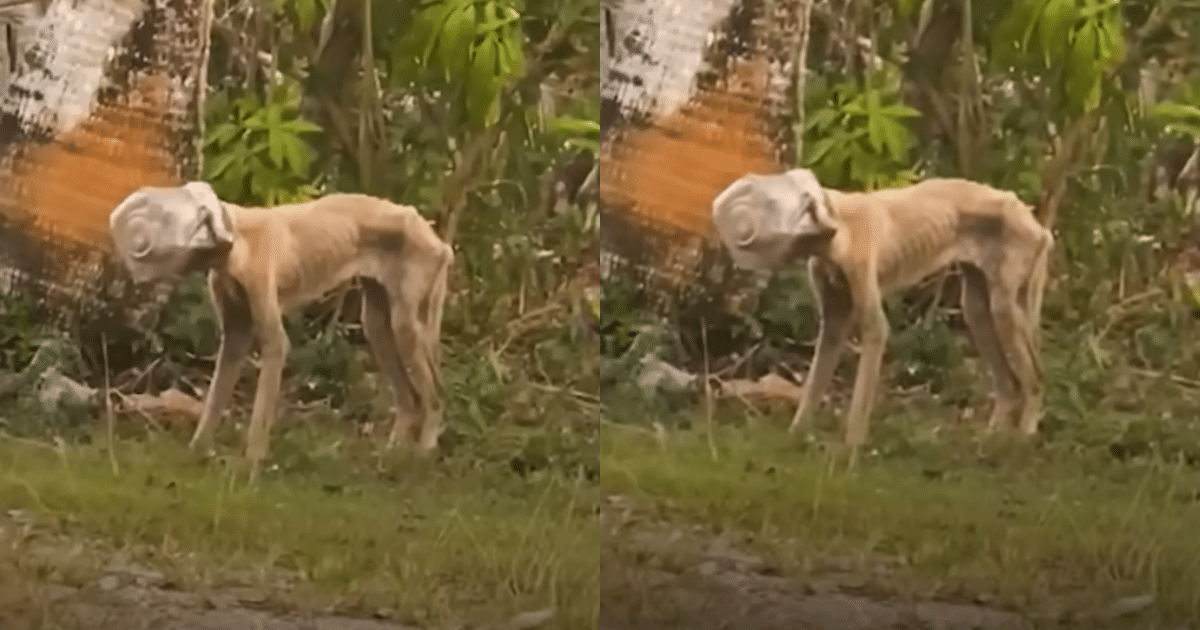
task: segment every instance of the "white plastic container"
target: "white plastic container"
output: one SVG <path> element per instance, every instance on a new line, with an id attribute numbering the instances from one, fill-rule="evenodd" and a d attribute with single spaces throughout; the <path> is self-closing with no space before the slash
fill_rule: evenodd
<path id="1" fill-rule="evenodd" d="M 734 181 L 713 200 L 712 216 L 717 232 L 736 266 L 747 269 L 773 271 L 797 259 L 795 247 L 800 238 L 830 236 L 837 230 L 826 195 L 813 174 L 805 169 L 795 169 L 785 173 L 774 175 L 748 174 Z"/>

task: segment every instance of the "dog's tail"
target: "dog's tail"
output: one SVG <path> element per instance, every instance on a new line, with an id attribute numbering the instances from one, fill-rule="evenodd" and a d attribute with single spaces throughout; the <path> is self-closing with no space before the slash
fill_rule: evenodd
<path id="1" fill-rule="evenodd" d="M 1050 229 L 1042 228 L 1044 230 L 1039 247 L 1035 255 L 1025 287 L 1026 320 L 1028 327 L 1027 336 L 1027 342 L 1034 361 L 1035 368 L 1040 376 L 1042 372 L 1040 357 L 1041 322 L 1041 313 L 1045 287 L 1047 282 L 1049 257 L 1054 245 L 1054 239 Z"/>
<path id="2" fill-rule="evenodd" d="M 444 391 L 441 376 L 441 330 L 445 300 L 447 291 L 449 270 L 454 260 L 453 248 L 447 244 L 443 244 L 443 248 L 430 284 L 426 298 L 428 307 L 426 324 L 427 358 L 435 387 L 440 391 Z"/>

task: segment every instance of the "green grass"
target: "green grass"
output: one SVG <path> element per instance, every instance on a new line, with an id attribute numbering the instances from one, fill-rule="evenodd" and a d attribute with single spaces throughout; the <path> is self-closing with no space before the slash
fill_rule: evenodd
<path id="1" fill-rule="evenodd" d="M 1070 611 L 1091 611 L 1121 597 L 1153 593 L 1158 599 L 1148 614 L 1162 624 L 1200 620 L 1200 559 L 1195 532 L 1200 531 L 1200 475 L 1193 467 L 1149 456 L 1124 463 L 1113 459 L 1104 445 L 1086 445 L 1060 434 L 1039 447 L 998 439 L 983 443 L 967 438 L 970 430 L 935 429 L 939 423 L 900 416 L 877 419 L 871 445 L 878 450 L 853 472 L 831 472 L 824 450 L 786 438 L 786 414 L 746 426 L 744 409 L 722 414 L 710 425 L 699 410 L 670 416 L 680 428 L 648 431 L 648 418 L 637 418 L 636 425 L 608 424 L 600 430 L 602 491 L 628 496 L 660 520 L 707 525 L 715 531 L 740 533 L 786 574 L 801 576 L 833 566 L 892 567 L 881 588 L 893 594 L 972 598 L 980 596 L 1039 617 Z M 613 418 L 634 418 L 636 412 L 610 409 Z M 928 436 L 897 445 L 894 436 Z"/>
<path id="2" fill-rule="evenodd" d="M 313 425 L 277 430 L 272 448 L 274 468 L 253 488 L 235 483 L 231 467 L 219 461 L 199 462 L 186 453 L 184 435 L 157 434 L 119 438 L 110 458 L 102 436 L 87 444 L 34 442 L 7 437 L 0 439 L 0 509 L 29 511 L 41 530 L 122 550 L 163 571 L 184 589 L 201 589 L 230 575 L 254 575 L 274 606 L 293 611 L 328 609 L 364 615 L 383 614 L 421 626 L 496 623 L 522 611 L 554 607 L 557 616 L 547 627 L 567 629 L 594 627 L 598 596 L 598 559 L 594 485 L 559 470 L 518 476 L 502 457 L 487 458 L 461 444 L 439 463 L 379 457 L 367 439 Z M 30 578 L 73 571 L 25 560 L 13 563 Z M 76 580 L 86 580 L 87 570 L 75 569 Z M 279 587 L 281 576 L 295 585 Z"/>

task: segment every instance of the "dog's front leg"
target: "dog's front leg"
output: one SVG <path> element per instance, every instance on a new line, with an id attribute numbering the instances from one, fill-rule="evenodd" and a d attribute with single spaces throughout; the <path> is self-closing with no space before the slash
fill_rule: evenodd
<path id="1" fill-rule="evenodd" d="M 873 269 L 866 269 L 849 277 L 853 306 L 858 318 L 861 340 L 861 350 L 850 407 L 846 419 L 844 439 L 849 451 L 848 466 L 853 467 L 857 460 L 859 451 L 867 439 L 869 422 L 880 374 L 883 356 L 889 334 L 889 325 L 883 308 L 881 292 Z"/>
<path id="2" fill-rule="evenodd" d="M 289 343 L 283 323 L 281 309 L 274 288 L 268 290 L 252 292 L 251 305 L 256 335 L 259 341 L 261 356 L 261 366 L 252 413 L 247 435 L 247 457 L 251 466 L 251 478 L 255 478 L 259 463 L 266 457 L 269 449 L 270 430 L 276 411 L 281 385 L 282 371 L 289 348 Z"/>
<path id="3" fill-rule="evenodd" d="M 215 275 L 209 274 L 209 294 L 215 313 L 220 340 L 214 375 L 207 394 L 202 414 L 188 448 L 194 450 L 211 448 L 213 434 L 230 400 L 252 346 L 254 337 L 253 321 L 248 303 L 239 296 L 225 291 Z"/>
<path id="4" fill-rule="evenodd" d="M 820 325 L 815 352 L 804 383 L 801 398 L 789 427 L 789 433 L 795 433 L 805 424 L 811 411 L 818 405 L 832 381 L 838 363 L 847 345 L 853 324 L 853 306 L 848 287 L 843 283 L 835 282 L 828 277 L 828 273 L 819 268 L 820 263 L 813 259 L 809 263 L 810 279 L 819 308 Z"/>

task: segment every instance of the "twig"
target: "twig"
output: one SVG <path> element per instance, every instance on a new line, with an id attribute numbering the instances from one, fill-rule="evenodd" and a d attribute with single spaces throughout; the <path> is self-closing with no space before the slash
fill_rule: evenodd
<path id="1" fill-rule="evenodd" d="M 707 327 L 705 319 L 701 317 L 701 330 L 704 364 L 703 380 L 705 399 L 705 411 L 707 430 L 707 439 L 710 452 L 713 461 L 717 460 L 718 456 L 713 433 L 713 401 L 712 390 L 709 376 L 710 372 L 709 367 L 709 353 L 707 343 Z"/>
<path id="2" fill-rule="evenodd" d="M 737 358 L 731 365 L 717 373 L 718 379 L 727 375 L 734 376 L 737 369 L 748 362 L 751 357 L 763 346 L 764 342 L 760 341 L 753 346 L 743 355 Z"/>
<path id="3" fill-rule="evenodd" d="M 148 366 L 136 372 L 132 380 L 126 386 L 132 389 L 136 387 L 143 379 L 147 377 L 158 364 L 162 361 L 161 357 L 154 359 Z"/>
<path id="4" fill-rule="evenodd" d="M 165 429 L 153 416 L 137 405 L 130 402 L 129 397 L 118 391 L 115 390 L 111 393 L 116 395 L 122 402 L 126 406 L 141 414 L 149 424 L 159 431 L 164 433 Z"/>
<path id="5" fill-rule="evenodd" d="M 120 469 L 115 454 L 115 421 L 110 394 L 110 370 L 107 349 L 106 333 L 102 332 L 102 350 L 104 377 L 104 386 L 103 391 L 107 429 L 107 448 L 110 465 L 114 476 L 120 476 Z"/>
<path id="6" fill-rule="evenodd" d="M 814 0 L 801 0 L 799 27 L 800 42 L 794 59 L 796 111 L 796 125 L 793 139 L 795 164 L 799 166 L 803 164 L 803 139 L 806 122 L 806 76 L 807 56 L 809 45 L 811 17 Z"/>
<path id="7" fill-rule="evenodd" d="M 543 391 L 559 393 L 565 393 L 585 402 L 596 403 L 600 403 L 600 396 L 584 392 L 578 390 L 543 384 L 530 381 L 529 385 L 535 388 Z"/>
<path id="8" fill-rule="evenodd" d="M 57 452 L 57 447 L 53 444 L 48 442 L 15 436 L 4 430 L 0 430 L 0 437 L 15 443 L 30 446 L 41 448 Z"/>
<path id="9" fill-rule="evenodd" d="M 1200 381 L 1187 378 L 1175 375 L 1169 375 L 1162 372 L 1139 368 L 1131 368 L 1130 371 L 1136 375 L 1148 378 L 1159 379 L 1165 376 L 1175 384 L 1192 389 L 1200 389 Z"/>

